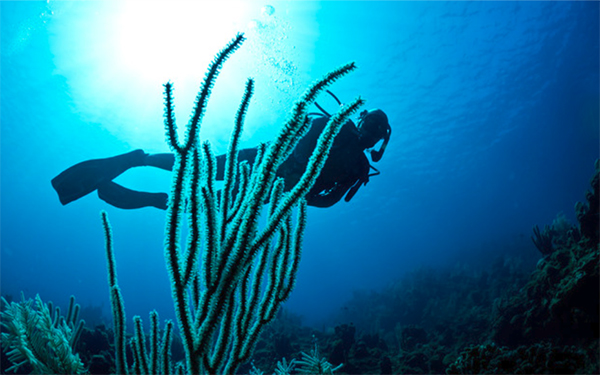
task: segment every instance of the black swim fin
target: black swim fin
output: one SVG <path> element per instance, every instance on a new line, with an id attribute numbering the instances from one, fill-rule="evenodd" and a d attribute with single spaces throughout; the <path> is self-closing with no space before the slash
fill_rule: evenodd
<path id="1" fill-rule="evenodd" d="M 69 168 L 61 173 L 52 180 L 52 185 L 58 194 L 61 203 L 65 205 L 86 195 L 99 188 L 100 186 L 109 182 L 130 168 L 145 165 L 145 160 L 147 155 L 143 150 L 139 149 L 128 153 L 108 158 L 90 160 L 79 163 Z"/>
<path id="2" fill-rule="evenodd" d="M 106 202 L 118 208 L 125 209 L 134 209 L 146 207 L 155 207 L 163 210 L 167 210 L 168 196 L 166 193 L 155 193 L 141 192 L 129 189 L 126 188 L 111 181 L 108 181 L 97 188 L 98 196 Z"/>

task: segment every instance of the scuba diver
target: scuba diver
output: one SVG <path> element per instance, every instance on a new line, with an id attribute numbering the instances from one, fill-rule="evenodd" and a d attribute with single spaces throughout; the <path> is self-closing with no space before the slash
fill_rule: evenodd
<path id="1" fill-rule="evenodd" d="M 364 151 L 369 151 L 372 162 L 378 162 L 382 157 L 391 135 L 391 128 L 386 115 L 380 108 L 361 112 L 357 127 L 350 119 L 343 125 L 335 139 L 328 158 L 313 187 L 306 196 L 308 206 L 329 207 L 340 201 L 343 196 L 346 202 L 350 201 L 362 185 L 366 185 L 370 177 L 381 173 L 371 165 Z M 112 181 L 131 167 L 150 166 L 171 171 L 175 160 L 174 155 L 170 153 L 148 154 L 139 149 L 128 153 L 107 158 L 90 160 L 79 163 L 65 170 L 52 180 L 52 185 L 58 194 L 61 203 L 65 205 L 97 190 L 99 198 L 116 207 L 124 209 L 133 209 L 145 207 L 155 207 L 166 211 L 169 197 L 166 193 L 153 193 L 131 190 Z M 278 169 L 277 176 L 284 179 L 284 190 L 288 191 L 298 182 L 306 167 L 320 135 L 330 116 L 323 108 L 316 104 L 322 113 L 309 113 L 312 123 L 309 132 L 299 141 L 294 150 Z M 239 150 L 238 161 L 247 160 L 251 166 L 257 154 L 257 148 L 248 148 Z M 219 155 L 217 159 L 217 180 L 223 180 L 226 155 Z M 384 140 L 378 150 L 371 150 L 380 140 Z M 341 104 L 332 92 L 326 91 L 331 95 Z"/>

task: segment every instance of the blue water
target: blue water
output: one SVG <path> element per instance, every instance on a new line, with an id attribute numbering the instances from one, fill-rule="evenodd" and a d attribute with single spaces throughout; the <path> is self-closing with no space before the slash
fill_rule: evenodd
<path id="1" fill-rule="evenodd" d="M 331 90 L 346 103 L 358 95 L 367 99 L 366 108 L 380 108 L 387 112 L 393 132 L 386 154 L 376 166 L 381 172 L 348 203 L 341 202 L 329 209 L 310 208 L 302 261 L 295 289 L 286 307 L 304 316 L 307 324 L 317 324 L 340 309 L 356 290 L 380 289 L 419 266 L 442 267 L 472 260 L 481 266 L 503 252 L 539 257 L 530 237 L 532 226 L 549 224 L 560 211 L 574 223 L 574 202 L 582 201 L 599 154 L 599 2 L 279 2 L 230 5 L 188 10 L 183 3 L 99 2 L 1 2 L 1 294 L 32 297 L 38 294 L 65 307 L 71 294 L 84 306 L 101 306 L 108 322 L 110 315 L 103 236 L 99 212 L 106 209 L 112 222 L 119 277 L 129 319 L 156 309 L 162 318 L 174 317 L 163 253 L 164 213 L 158 209 L 118 210 L 91 195 L 62 207 L 49 181 L 64 169 L 83 160 L 110 156 L 141 148 L 149 152 L 168 152 L 163 131 L 162 83 L 173 81 L 178 122 L 183 129 L 206 67 L 213 55 L 239 31 L 246 31 L 247 43 L 222 67 L 207 112 L 200 137 L 210 140 L 217 153 L 223 153 L 246 77 L 255 77 L 257 89 L 247 117 L 244 148 L 269 139 L 283 122 L 292 103 L 309 83 L 340 64 L 355 60 L 360 69 L 334 85 Z M 169 192 L 169 172 L 139 169 L 127 172 L 117 180 L 129 188 Z M 325 95 L 318 102 L 333 112 L 335 102 Z"/>

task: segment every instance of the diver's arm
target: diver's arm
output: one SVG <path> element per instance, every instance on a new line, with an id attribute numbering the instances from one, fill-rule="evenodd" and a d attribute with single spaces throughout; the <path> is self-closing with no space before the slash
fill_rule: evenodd
<path id="1" fill-rule="evenodd" d="M 367 183 L 368 182 L 368 178 L 366 181 L 361 179 L 361 180 L 356 181 L 356 183 L 349 189 L 348 194 L 344 197 L 345 202 L 349 202 L 351 200 L 358 190 L 362 185 Z"/>
<path id="2" fill-rule="evenodd" d="M 346 177 L 341 181 L 333 182 L 331 187 L 318 187 L 319 190 L 315 192 L 311 191 L 306 196 L 308 205 L 319 207 L 330 207 L 339 201 L 346 195 L 344 201 L 349 202 L 361 186 L 366 184 L 369 180 L 370 165 L 368 159 L 362 153 L 361 156 L 353 165 L 353 167 Z"/>

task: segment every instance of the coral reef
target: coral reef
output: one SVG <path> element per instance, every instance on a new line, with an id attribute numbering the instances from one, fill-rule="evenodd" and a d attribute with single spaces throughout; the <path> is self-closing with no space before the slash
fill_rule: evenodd
<path id="1" fill-rule="evenodd" d="M 467 348 L 455 362 L 450 365 L 447 371 L 450 374 L 541 374 L 545 373 L 566 374 L 577 373 L 585 362 L 587 355 L 583 350 L 574 346 L 564 347 L 553 346 L 548 343 L 538 343 L 530 346 L 520 346 L 513 350 L 503 347 L 499 347 L 493 344 L 474 346 Z"/>
<path id="2" fill-rule="evenodd" d="M 587 204 L 576 204 L 578 225 L 572 225 L 560 213 L 545 233 L 551 233 L 543 257 L 538 263 L 525 264 L 515 258 L 500 256 L 485 268 L 470 269 L 466 264 L 450 270 L 419 269 L 408 275 L 386 290 L 379 292 L 357 292 L 344 308 L 337 321 L 345 322 L 326 332 L 299 327 L 295 321 L 288 319 L 287 325 L 270 327 L 267 335 L 258 344 L 261 349 L 254 358 L 265 368 L 272 366 L 274 355 L 267 341 L 284 331 L 289 340 L 286 344 L 287 358 L 298 358 L 301 349 L 310 344 L 310 337 L 317 337 L 327 360 L 334 365 L 345 363 L 338 372 L 344 374 L 382 374 L 401 373 L 420 374 L 439 373 L 460 374 L 595 373 L 599 373 L 599 279 L 598 275 L 599 247 L 597 236 L 598 200 L 598 163 L 591 183 L 593 190 L 586 193 Z M 541 237 L 539 229 L 533 235 Z"/>
<path id="3" fill-rule="evenodd" d="M 598 262 L 600 255 L 600 249 L 598 243 L 598 162 L 596 162 L 596 171 L 592 180 L 593 192 L 586 192 L 587 204 L 576 204 L 579 223 L 579 228 L 574 226 L 567 230 L 556 230 L 557 219 L 553 224 L 553 233 L 561 233 L 558 239 L 553 241 L 553 251 L 540 260 L 529 281 L 519 293 L 499 301 L 497 305 L 498 313 L 495 320 L 495 330 L 493 337 L 498 344 L 511 346 L 528 343 L 534 343 L 544 340 L 564 345 L 579 344 L 583 342 L 597 342 L 599 331 L 599 277 Z M 596 231 L 589 230 L 589 226 L 595 223 Z"/>
<path id="4" fill-rule="evenodd" d="M 537 248 L 543 256 L 547 256 L 553 253 L 558 248 L 568 246 L 570 241 L 579 241 L 581 238 L 581 233 L 578 226 L 573 226 L 569 223 L 564 214 L 559 213 L 553 221 L 552 225 L 545 225 L 542 232 L 537 225 L 533 227 L 533 231 L 532 240 Z"/>
<path id="5" fill-rule="evenodd" d="M 114 334 L 103 325 L 99 325 L 92 330 L 85 328 L 81 334 L 80 343 L 78 350 L 82 360 L 88 367 L 89 374 L 104 374 L 115 373 L 114 362 L 114 347 L 110 344 L 114 342 Z"/>
<path id="6" fill-rule="evenodd" d="M 599 243 L 599 238 L 600 224 L 599 220 L 600 200 L 600 179 L 599 175 L 600 167 L 600 160 L 596 160 L 595 165 L 595 173 L 590 183 L 592 190 L 585 192 L 587 203 L 578 202 L 575 207 L 578 222 L 580 223 L 580 229 L 583 236 L 587 238 L 593 243 Z"/>
<path id="7" fill-rule="evenodd" d="M 261 374 L 260 369 L 273 369 L 278 374 L 287 374 L 305 370 L 329 371 L 335 369 L 335 374 L 451 373 L 463 374 L 492 373 L 599 373 L 598 312 L 598 244 L 593 233 L 580 228 L 585 224 L 571 225 L 560 214 L 551 226 L 557 233 L 552 242 L 553 250 L 536 264 L 505 255 L 499 255 L 483 267 L 463 263 L 448 269 L 417 269 L 383 291 L 357 292 L 342 310 L 331 329 L 318 330 L 302 326 L 300 317 L 281 309 L 258 338 L 251 361 L 241 364 L 237 373 Z M 577 204 L 584 220 L 595 220 L 593 201 L 599 193 L 595 187 L 593 192 L 586 193 L 587 205 Z M 98 366 L 113 359 L 104 350 L 104 354 L 85 353 L 85 358 L 93 357 Z M 319 354 L 305 352 L 318 343 Z M 527 250 L 518 246 L 519 254 L 523 255 Z M 105 334 L 98 334 L 105 347 Z M 88 336 L 84 333 L 81 341 L 88 341 Z M 87 344 L 82 342 L 81 348 L 88 348 Z M 182 344 L 173 344 L 173 350 Z"/>
<path id="8" fill-rule="evenodd" d="M 253 358 L 258 368 L 272 368 L 278 359 L 274 343 L 276 337 L 287 337 L 288 358 L 300 358 L 302 350 L 311 345 L 311 340 L 318 340 L 320 349 L 332 366 L 344 364 L 336 373 L 345 374 L 381 374 L 404 373 L 419 374 L 444 373 L 449 364 L 455 361 L 466 346 L 477 344 L 488 339 L 491 334 L 494 299 L 499 298 L 508 290 L 515 292 L 527 281 L 527 272 L 518 262 L 499 257 L 487 270 L 474 271 L 463 265 L 447 270 L 421 269 L 408 275 L 386 290 L 380 292 L 356 293 L 337 320 L 346 322 L 324 332 L 299 326 L 298 320 L 283 316 L 278 316 L 259 341 Z"/>
<path id="9" fill-rule="evenodd" d="M 274 375 L 289 375 L 298 373 L 308 375 L 332 375 L 344 365 L 341 364 L 335 367 L 320 355 L 317 343 L 315 342 L 314 346 L 310 353 L 301 352 L 301 359 L 293 359 L 289 361 L 284 358 L 276 364 L 274 371 Z M 263 375 L 264 373 L 257 368 L 253 362 L 252 368 L 249 372 L 250 375 Z"/>

